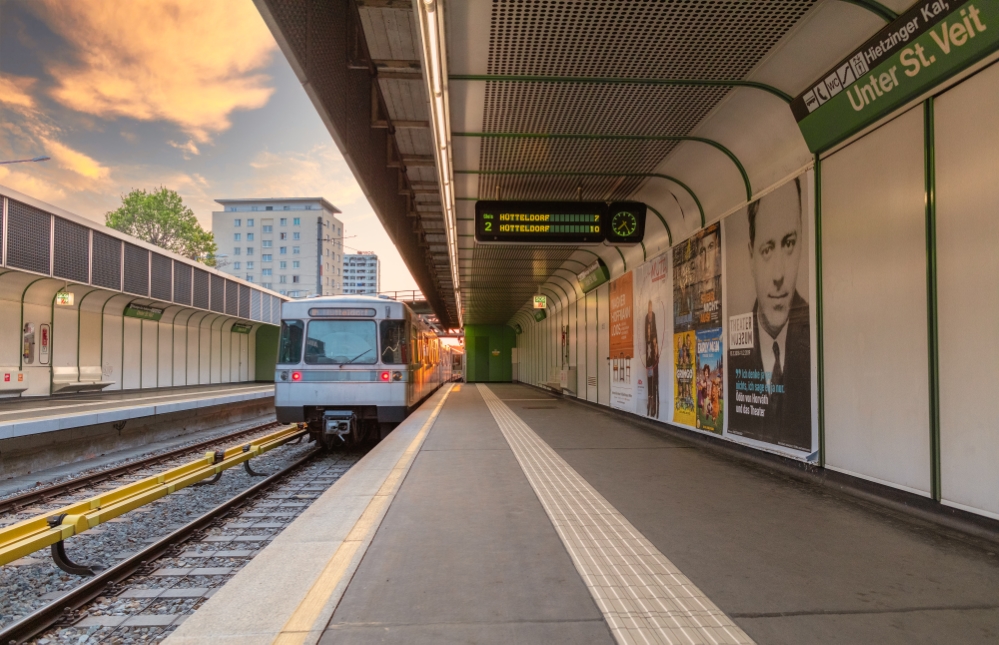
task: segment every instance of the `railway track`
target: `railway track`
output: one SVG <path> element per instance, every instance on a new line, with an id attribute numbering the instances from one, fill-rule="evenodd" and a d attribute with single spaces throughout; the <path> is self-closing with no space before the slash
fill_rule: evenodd
<path id="1" fill-rule="evenodd" d="M 216 587 L 220 586 L 354 463 L 361 457 L 361 452 L 331 455 L 312 450 L 159 539 L 55 598 L 48 603 L 0 630 L 0 643 L 24 643 L 43 636 L 50 643 L 99 642 L 122 639 L 124 630 L 145 643 L 163 639 L 184 616 L 193 612 Z M 245 551 L 217 550 L 220 545 L 235 545 Z M 192 562 L 209 565 L 228 564 L 237 566 L 189 566 Z"/>
<path id="2" fill-rule="evenodd" d="M 262 432 L 283 425 L 274 421 L 224 435 L 218 436 L 108 468 L 81 475 L 64 481 L 41 487 L 37 487 L 0 500 L 0 515 L 16 513 L 31 505 L 47 503 L 59 496 L 76 493 L 81 490 L 94 487 L 104 482 L 133 474 L 141 470 L 156 466 L 190 453 L 198 452 L 221 443 L 225 443 Z"/>

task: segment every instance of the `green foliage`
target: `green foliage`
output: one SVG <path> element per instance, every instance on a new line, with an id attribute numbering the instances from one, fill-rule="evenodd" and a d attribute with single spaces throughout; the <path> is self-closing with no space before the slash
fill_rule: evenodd
<path id="1" fill-rule="evenodd" d="M 200 261 L 211 266 L 215 266 L 217 249 L 213 234 L 202 228 L 191 209 L 184 205 L 181 196 L 175 191 L 162 187 L 153 192 L 135 189 L 122 197 L 122 207 L 105 214 L 105 225 L 188 258 Z"/>

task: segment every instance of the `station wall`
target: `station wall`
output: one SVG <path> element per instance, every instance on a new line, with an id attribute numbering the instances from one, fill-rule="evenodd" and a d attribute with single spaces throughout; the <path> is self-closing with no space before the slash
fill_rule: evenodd
<path id="1" fill-rule="evenodd" d="M 611 281 L 585 294 L 574 284 L 568 303 L 550 295 L 547 316 L 539 322 L 524 309 L 510 322 L 523 330 L 517 337 L 520 381 L 563 390 L 569 395 L 911 492 L 970 512 L 999 519 L 999 438 L 990 402 L 999 398 L 999 253 L 999 63 L 909 105 L 838 148 L 813 159 L 792 176 L 755 195 L 755 204 L 732 208 L 660 254 L 624 249 L 619 265 L 601 256 L 611 267 Z M 786 229 L 799 187 L 800 227 L 773 231 L 778 219 Z M 759 248 L 768 227 L 774 235 L 770 249 Z"/>

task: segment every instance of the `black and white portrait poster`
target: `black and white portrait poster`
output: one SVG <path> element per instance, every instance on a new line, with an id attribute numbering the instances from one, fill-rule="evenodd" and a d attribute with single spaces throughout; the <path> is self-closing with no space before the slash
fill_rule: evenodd
<path id="1" fill-rule="evenodd" d="M 815 450 L 813 329 L 810 226 L 813 216 L 810 181 L 813 174 L 809 172 L 789 181 L 725 219 L 727 350 L 728 421 L 727 432 L 735 438 L 768 444 L 774 449 L 809 458 Z"/>

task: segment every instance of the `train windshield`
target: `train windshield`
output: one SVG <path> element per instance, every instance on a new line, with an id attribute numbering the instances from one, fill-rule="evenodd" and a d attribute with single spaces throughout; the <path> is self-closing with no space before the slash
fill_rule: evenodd
<path id="1" fill-rule="evenodd" d="M 378 361 L 376 326 L 375 321 L 339 320 L 312 320 L 308 326 L 308 334 L 305 345 L 305 363 L 310 364 L 372 364 Z"/>
<path id="2" fill-rule="evenodd" d="M 381 344 L 382 348 L 381 359 L 384 364 L 407 364 L 409 360 L 409 342 L 406 320 L 382 320 L 381 325 Z"/>
<path id="3" fill-rule="evenodd" d="M 298 364 L 301 359 L 301 351 L 305 325 L 299 320 L 283 320 L 281 324 L 280 341 L 278 361 L 279 364 Z"/>

